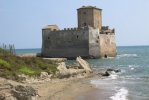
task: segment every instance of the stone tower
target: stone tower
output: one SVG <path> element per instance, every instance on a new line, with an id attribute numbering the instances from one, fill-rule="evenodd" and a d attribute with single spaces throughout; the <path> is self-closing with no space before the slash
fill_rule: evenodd
<path id="1" fill-rule="evenodd" d="M 59 29 L 57 25 L 49 25 L 43 28 L 42 31 L 42 51 L 41 55 L 44 57 L 66 58 L 70 58 L 71 59 L 80 56 L 84 58 L 92 58 L 115 57 L 117 53 L 116 52 L 115 33 L 115 29 L 110 29 L 109 26 L 102 26 L 102 9 L 97 8 L 93 6 L 82 6 L 81 8 L 77 9 L 78 17 L 78 27 L 76 28 L 69 28 Z"/>
<path id="2" fill-rule="evenodd" d="M 91 26 L 92 27 L 101 29 L 102 25 L 102 9 L 97 8 L 92 6 L 82 6 L 81 8 L 77 9 L 78 15 L 78 26 L 79 28 L 87 26 Z"/>

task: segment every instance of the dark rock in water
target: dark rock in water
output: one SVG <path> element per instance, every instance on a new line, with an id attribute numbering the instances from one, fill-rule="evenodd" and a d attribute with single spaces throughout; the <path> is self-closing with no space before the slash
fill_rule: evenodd
<path id="1" fill-rule="evenodd" d="M 33 97 L 37 95 L 36 90 L 31 87 L 27 86 L 25 86 L 19 85 L 15 87 L 12 91 L 13 96 L 17 98 L 17 100 L 33 100 Z"/>
<path id="2" fill-rule="evenodd" d="M 122 71 L 119 69 L 113 69 L 109 68 L 109 69 L 106 70 L 109 71 L 115 71 L 113 72 L 117 73 Z"/>
<path id="3" fill-rule="evenodd" d="M 112 69 L 111 68 L 107 69 L 105 72 L 101 72 L 96 75 L 106 76 L 110 76 L 113 72 L 117 73 L 122 71 L 119 69 Z"/>
<path id="4" fill-rule="evenodd" d="M 114 69 L 109 68 L 105 71 L 114 71 Z"/>
<path id="5" fill-rule="evenodd" d="M 121 71 L 122 70 L 119 69 L 115 70 L 116 73 L 121 72 Z"/>
<path id="6" fill-rule="evenodd" d="M 110 74 L 107 70 L 106 72 L 102 72 L 97 74 L 97 75 L 102 76 L 110 76 Z"/>
<path id="7" fill-rule="evenodd" d="M 101 75 L 103 76 L 110 76 L 110 74 L 107 70 L 104 74 Z"/>

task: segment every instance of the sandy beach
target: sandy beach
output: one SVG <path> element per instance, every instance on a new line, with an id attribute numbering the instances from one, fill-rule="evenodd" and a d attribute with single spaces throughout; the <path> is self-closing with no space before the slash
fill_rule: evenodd
<path id="1" fill-rule="evenodd" d="M 31 84 L 31 86 L 35 88 L 38 92 L 38 100 L 79 100 L 78 96 L 79 97 L 83 95 L 92 91 L 96 90 L 94 86 L 91 83 L 90 85 L 90 80 L 93 78 L 82 78 L 80 79 L 64 79 L 58 80 L 60 79 L 54 80 L 53 80 L 50 82 L 43 83 L 39 84 Z"/>

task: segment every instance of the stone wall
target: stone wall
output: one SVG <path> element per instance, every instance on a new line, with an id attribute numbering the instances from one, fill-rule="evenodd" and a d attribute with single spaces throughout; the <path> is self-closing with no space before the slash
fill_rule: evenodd
<path id="1" fill-rule="evenodd" d="M 90 28 L 89 33 L 89 53 L 90 57 L 97 58 L 101 57 L 100 56 L 100 52 L 99 39 L 99 29 Z"/>
<path id="2" fill-rule="evenodd" d="M 115 57 L 116 55 L 116 47 L 115 38 L 115 34 L 114 33 L 110 33 L 108 34 L 100 34 L 99 38 L 100 52 L 100 56 L 103 57 L 107 57 L 105 56 L 110 57 Z"/>
<path id="3" fill-rule="evenodd" d="M 88 40 L 89 36 L 89 29 L 87 28 L 83 28 L 79 29 L 68 29 L 57 31 L 53 31 L 43 30 L 42 37 L 43 35 L 42 44 L 42 56 L 47 57 L 65 57 L 69 58 L 69 57 L 71 58 L 79 56 L 85 57 L 89 56 L 89 47 L 88 43 L 89 39 Z"/>

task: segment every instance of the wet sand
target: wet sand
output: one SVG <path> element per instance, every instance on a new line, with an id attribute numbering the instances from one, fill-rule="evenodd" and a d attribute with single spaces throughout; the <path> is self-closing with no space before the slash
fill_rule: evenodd
<path id="1" fill-rule="evenodd" d="M 110 91 L 107 91 L 103 89 L 102 90 L 103 86 L 102 88 L 95 88 L 87 92 L 85 92 L 81 94 L 76 97 L 76 100 L 112 100 L 108 97 L 111 97 L 113 92 L 109 90 Z"/>

